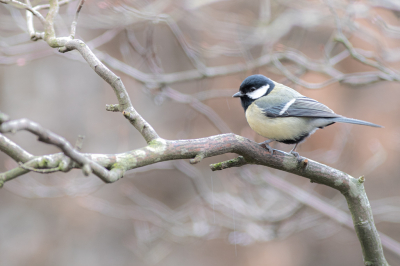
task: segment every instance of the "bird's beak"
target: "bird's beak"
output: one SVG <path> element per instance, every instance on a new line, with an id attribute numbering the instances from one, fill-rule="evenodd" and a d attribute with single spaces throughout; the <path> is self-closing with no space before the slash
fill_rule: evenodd
<path id="1" fill-rule="evenodd" d="M 243 95 L 240 91 L 236 93 L 231 97 L 242 97 Z"/>

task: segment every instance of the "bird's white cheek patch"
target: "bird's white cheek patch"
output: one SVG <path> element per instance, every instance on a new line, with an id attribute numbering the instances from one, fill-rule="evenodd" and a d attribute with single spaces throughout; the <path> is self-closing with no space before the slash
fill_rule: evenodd
<path id="1" fill-rule="evenodd" d="M 257 99 L 265 95 L 270 86 L 269 84 L 267 85 L 266 85 L 262 87 L 261 87 L 254 91 L 249 93 L 247 93 L 247 96 L 251 98 L 252 99 Z"/>

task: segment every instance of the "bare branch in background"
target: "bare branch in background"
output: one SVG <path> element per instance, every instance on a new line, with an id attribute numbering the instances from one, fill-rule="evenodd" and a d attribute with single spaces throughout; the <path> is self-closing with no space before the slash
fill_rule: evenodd
<path id="1" fill-rule="evenodd" d="M 77 9 L 76 12 L 74 19 L 71 25 L 71 33 L 70 35 L 73 40 L 75 38 L 77 22 L 79 14 L 81 10 L 83 5 L 85 2 L 85 0 L 81 0 Z"/>
<path id="2" fill-rule="evenodd" d="M 188 2 L 184 8 L 161 1 L 145 4 L 140 8 L 122 4 L 104 12 L 81 11 L 84 0 L 79 3 L 71 27 L 70 36 L 56 37 L 57 16 L 65 19 L 66 15 L 59 13 L 59 7 L 70 2 L 53 0 L 46 4 L 33 6 L 29 0 L 25 4 L 14 0 L 0 0 L 0 2 L 26 10 L 26 24 L 31 41 L 44 40 L 50 47 L 57 48 L 65 57 L 87 63 L 114 91 L 118 104 L 108 104 L 105 110 L 121 113 L 137 130 L 148 144 L 144 147 L 118 154 L 103 154 L 81 153 L 81 140 L 74 148 L 66 139 L 27 119 L 9 120 L 0 112 L 0 132 L 7 133 L 26 130 L 38 136 L 40 141 L 57 146 L 63 152 L 42 156 L 32 155 L 0 133 L 0 150 L 19 164 L 0 174 L 0 184 L 30 172 L 44 174 L 69 171 L 73 168 L 83 169 L 84 174 L 93 173 L 106 183 L 114 182 L 126 175 L 138 173 L 143 166 L 146 171 L 157 169 L 175 169 L 190 179 L 198 196 L 177 209 L 171 209 L 132 186 L 123 188 L 123 193 L 135 204 L 126 206 L 113 204 L 104 199 L 88 196 L 79 200 L 80 206 L 114 217 L 134 220 L 138 244 L 165 238 L 165 233 L 173 241 L 187 237 L 212 237 L 221 234 L 220 230 L 239 231 L 241 238 L 230 234 L 229 241 L 234 244 L 267 241 L 309 228 L 312 223 L 305 222 L 297 227 L 285 225 L 303 215 L 316 223 L 326 216 L 335 221 L 339 229 L 341 225 L 355 229 L 361 244 L 366 265 L 387 265 L 381 245 L 400 256 L 400 244 L 387 236 L 377 232 L 368 199 L 364 189 L 364 177 L 355 178 L 336 169 L 305 158 L 300 162 L 282 151 L 272 156 L 255 142 L 234 134 L 226 134 L 197 139 L 179 140 L 162 139 L 153 128 L 134 108 L 125 85 L 113 71 L 119 71 L 145 85 L 144 89 L 151 97 L 168 98 L 177 103 L 187 104 L 197 113 L 203 115 L 222 133 L 231 132 L 230 126 L 204 101 L 220 97 L 230 97 L 235 90 L 215 90 L 186 94 L 173 87 L 177 83 L 190 82 L 252 71 L 257 72 L 263 67 L 305 88 L 318 89 L 337 82 L 358 85 L 381 81 L 399 81 L 400 77 L 396 65 L 381 55 L 390 50 L 385 47 L 371 51 L 355 47 L 353 37 L 362 34 L 378 47 L 382 43 L 379 38 L 356 20 L 358 10 L 349 6 L 327 2 L 323 5 L 306 2 L 280 3 L 283 8 L 275 11 L 272 22 L 270 1 L 262 1 L 259 15 L 251 19 L 239 13 L 234 19 L 224 11 L 213 9 L 205 3 Z M 266 171 L 262 174 L 245 167 L 229 181 L 238 182 L 236 191 L 216 192 L 209 188 L 202 173 L 187 162 L 172 160 L 189 159 L 191 164 L 197 164 L 206 158 L 235 152 L 240 157 L 211 165 L 213 171 L 250 164 L 270 167 L 309 178 L 312 182 L 326 185 L 342 193 L 346 198 L 351 215 Z M 64 180 L 59 187 L 50 188 L 31 178 L 23 181 L 8 182 L 11 191 L 20 191 L 23 196 L 38 195 L 45 197 L 85 194 L 95 191 L 100 185 L 93 180 L 77 184 Z M 40 47 L 32 53 L 33 44 L 26 43 L 26 39 L 0 39 L 0 64 L 13 64 L 24 58 L 24 62 L 55 54 L 47 47 Z M 294 29 L 315 29 L 321 25 L 332 34 L 317 57 L 310 56 L 284 38 Z M 174 40 L 180 47 L 190 66 L 174 69 L 166 62 L 156 40 L 156 31 L 163 27 L 169 29 Z M 374 15 L 371 3 L 363 14 L 392 36 L 398 36 L 397 27 Z M 75 38 L 78 15 L 81 28 L 105 30 L 102 34 L 86 43 Z M 383 150 L 368 161 L 362 170 L 372 171 L 387 158 Z M 113 42 L 120 33 L 124 34 L 119 47 L 120 56 L 104 51 L 102 45 Z M 346 60 L 354 60 L 369 69 L 358 72 L 345 72 L 343 65 Z M 324 157 L 334 160 L 343 152 L 343 145 L 333 145 L 332 153 Z M 310 72 L 323 77 L 319 83 L 308 82 L 305 76 Z M 35 32 L 33 14 L 41 21 L 44 32 Z M 232 211 L 230 205 L 235 206 L 237 224 L 231 224 Z M 267 184 L 273 188 L 253 188 L 258 183 Z M 215 64 L 214 58 L 224 59 L 222 64 Z M 155 229 L 144 234 L 146 225 Z M 143 39 L 137 32 L 145 27 Z M 38 10 L 47 10 L 46 19 Z M 305 213 L 312 208 L 314 216 Z M 214 216 L 214 226 L 209 222 Z M 282 199 L 286 206 L 279 205 Z M 75 49 L 80 54 L 72 54 Z"/>
<path id="3" fill-rule="evenodd" d="M 15 0 L 1 0 L 0 3 L 6 4 L 10 4 L 16 7 L 21 9 L 25 9 L 32 13 L 33 14 L 43 23 L 45 23 L 45 18 L 36 10 L 30 6 L 19 1 Z"/>

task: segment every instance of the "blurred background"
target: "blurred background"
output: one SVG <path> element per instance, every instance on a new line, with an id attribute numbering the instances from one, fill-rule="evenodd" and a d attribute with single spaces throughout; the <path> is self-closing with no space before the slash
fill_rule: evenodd
<path id="1" fill-rule="evenodd" d="M 400 151 L 399 92 L 400 68 L 400 2 L 393 0 L 368 1 L 240 0 L 234 1 L 202 0 L 110 1 L 86 0 L 79 19 L 76 36 L 88 44 L 103 63 L 122 78 L 136 110 L 166 139 L 191 139 L 232 132 L 262 143 L 265 139 L 255 134 L 248 126 L 239 100 L 231 98 L 245 77 L 259 72 L 325 104 L 339 114 L 383 125 L 383 129 L 344 124 L 336 124 L 317 132 L 298 147 L 299 154 L 348 173 L 354 177 L 365 176 L 365 185 L 378 230 L 391 238 L 383 239 L 385 255 L 390 265 L 400 265 L 400 166 L 397 159 Z M 107 185 L 94 175 L 85 178 L 80 170 L 46 175 L 30 173 L 6 183 L 0 191 L 0 265 L 218 265 L 328 266 L 345 265 L 363 265 L 361 248 L 354 231 L 345 199 L 339 192 L 328 187 L 310 183 L 308 179 L 265 167 L 248 166 L 211 173 L 209 164 L 236 157 L 230 154 L 206 159 L 194 166 L 186 160 L 164 162 L 129 171 L 121 181 Z M 145 141 L 120 113 L 105 112 L 105 105 L 117 103 L 113 90 L 87 65 L 76 51 L 62 55 L 42 41 L 30 42 L 24 11 L 1 3 L 0 8 L 0 110 L 14 119 L 29 118 L 74 143 L 80 134 L 85 136 L 82 153 L 120 153 L 145 146 Z M 6 135 L 33 155 L 42 155 L 60 152 L 55 147 L 38 142 L 30 133 L 19 132 Z M 56 22 L 57 36 L 67 36 L 79 1 L 72 1 L 61 6 Z M 18 164 L 0 152 L 0 173 L 15 168 Z M 293 146 L 274 143 L 273 148 L 289 151 Z M 37 32 L 43 30 L 38 20 L 34 18 Z M 33 6 L 47 2 L 32 0 Z"/>

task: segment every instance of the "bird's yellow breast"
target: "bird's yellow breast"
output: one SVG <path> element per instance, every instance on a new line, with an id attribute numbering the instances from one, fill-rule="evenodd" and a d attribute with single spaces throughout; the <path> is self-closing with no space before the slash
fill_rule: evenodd
<path id="1" fill-rule="evenodd" d="M 308 130 L 313 130 L 310 128 L 309 122 L 307 118 L 291 117 L 286 117 L 270 118 L 266 116 L 258 106 L 254 102 L 246 109 L 246 119 L 250 126 L 254 131 L 260 135 L 269 139 L 280 140 L 287 140 L 294 139 L 302 134 Z"/>

